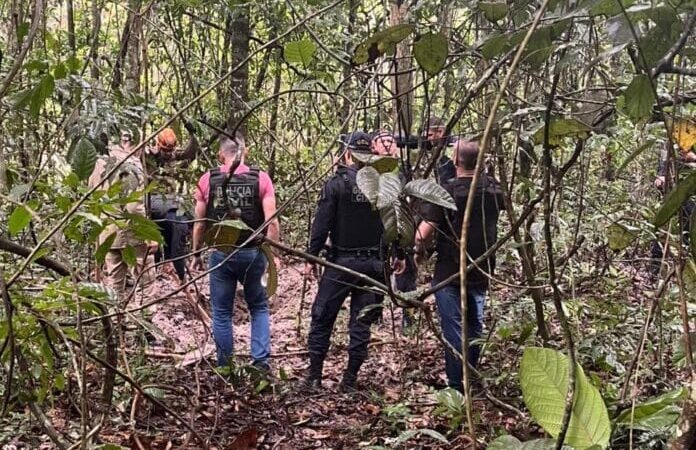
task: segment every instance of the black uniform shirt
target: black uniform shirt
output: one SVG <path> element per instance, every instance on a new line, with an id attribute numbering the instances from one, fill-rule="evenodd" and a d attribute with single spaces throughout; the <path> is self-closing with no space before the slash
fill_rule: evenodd
<path id="1" fill-rule="evenodd" d="M 437 259 L 434 273 L 433 282 L 438 283 L 459 272 L 459 240 L 468 193 L 471 185 L 472 177 L 454 178 L 443 186 L 454 198 L 458 210 L 452 211 L 430 203 L 425 204 L 423 208 L 423 219 L 434 224 L 436 228 L 436 243 Z M 486 252 L 497 241 L 497 224 L 499 212 L 503 205 L 502 193 L 498 184 L 492 177 L 482 176 L 479 181 L 474 201 L 469 227 L 467 245 L 467 252 L 470 258 L 474 260 Z M 488 278 L 482 272 L 475 268 L 467 276 L 468 285 L 488 285 Z M 492 274 L 495 266 L 495 259 L 493 255 L 487 261 L 483 261 L 479 266 L 483 271 Z"/>
<path id="2" fill-rule="evenodd" d="M 313 222 L 308 253 L 317 256 L 323 248 L 329 236 L 333 247 L 339 249 L 355 249 L 378 248 L 383 231 L 382 223 L 378 212 L 374 210 L 368 200 L 359 189 L 356 183 L 357 168 L 353 167 L 340 166 L 333 177 L 329 179 L 323 188 Z"/>

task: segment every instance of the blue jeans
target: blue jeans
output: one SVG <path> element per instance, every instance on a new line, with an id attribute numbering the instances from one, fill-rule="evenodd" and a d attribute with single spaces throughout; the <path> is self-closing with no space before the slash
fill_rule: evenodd
<path id="1" fill-rule="evenodd" d="M 460 287 L 456 285 L 448 285 L 435 293 L 436 302 L 444 339 L 461 354 L 461 320 Z M 485 297 L 488 289 L 484 286 L 469 286 L 467 290 L 467 313 L 468 335 L 469 340 L 481 338 L 483 330 Z M 463 391 L 462 376 L 462 360 L 446 347 L 445 352 L 445 369 L 449 386 L 455 389 Z M 470 345 L 467 357 L 468 361 L 472 366 L 476 367 L 480 352 L 480 344 L 475 343 Z"/>
<path id="2" fill-rule="evenodd" d="M 251 355 L 254 363 L 266 365 L 270 354 L 270 332 L 268 299 L 265 288 L 261 285 L 261 279 L 266 267 L 266 259 L 262 252 L 256 247 L 240 249 L 219 268 L 210 273 L 210 291 L 212 310 L 212 331 L 216 346 L 218 366 L 228 365 L 230 359 L 233 355 L 233 313 L 237 282 L 242 284 L 251 319 Z M 228 257 L 228 254 L 218 251 L 214 251 L 209 258 L 209 269 L 215 267 Z"/>

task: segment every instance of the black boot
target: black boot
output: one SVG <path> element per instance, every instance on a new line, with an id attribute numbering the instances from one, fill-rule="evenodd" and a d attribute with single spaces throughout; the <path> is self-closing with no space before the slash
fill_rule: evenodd
<path id="1" fill-rule="evenodd" d="M 307 375 L 301 384 L 301 389 L 308 392 L 316 392 L 321 390 L 321 384 L 323 368 L 323 358 L 315 355 L 310 355 L 310 364 Z"/>
<path id="2" fill-rule="evenodd" d="M 353 393 L 358 391 L 357 380 L 357 375 L 360 368 L 362 364 L 362 361 L 357 361 L 353 359 L 349 359 L 348 366 L 344 374 L 341 382 L 339 386 L 339 390 L 344 393 Z"/>

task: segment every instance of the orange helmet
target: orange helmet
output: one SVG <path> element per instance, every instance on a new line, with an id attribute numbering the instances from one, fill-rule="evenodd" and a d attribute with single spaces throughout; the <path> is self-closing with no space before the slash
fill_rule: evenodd
<path id="1" fill-rule="evenodd" d="M 156 139 L 156 143 L 158 147 L 164 150 L 174 150 L 177 144 L 177 136 L 172 128 L 165 128 L 158 134 Z"/>

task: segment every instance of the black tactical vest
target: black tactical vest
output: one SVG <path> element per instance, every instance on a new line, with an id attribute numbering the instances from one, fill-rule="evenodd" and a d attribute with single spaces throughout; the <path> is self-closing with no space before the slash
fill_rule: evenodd
<path id="1" fill-rule="evenodd" d="M 259 191 L 259 170 L 251 167 L 247 173 L 231 175 L 220 171 L 220 167 L 210 170 L 210 188 L 206 216 L 209 220 L 217 222 L 225 220 L 240 220 L 253 230 L 258 229 L 264 222 L 264 216 Z M 241 232 L 237 242 L 242 243 L 253 233 L 250 229 Z"/>
<path id="2" fill-rule="evenodd" d="M 341 250 L 379 248 L 383 230 L 383 226 L 378 211 L 374 210 L 368 199 L 360 190 L 356 182 L 357 171 L 351 168 L 340 167 L 336 174 L 342 180 L 336 216 L 336 225 L 331 235 L 332 245 Z"/>

